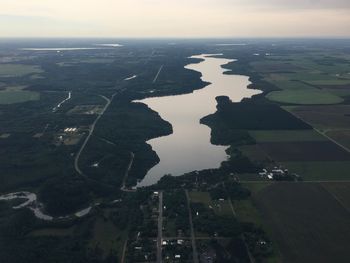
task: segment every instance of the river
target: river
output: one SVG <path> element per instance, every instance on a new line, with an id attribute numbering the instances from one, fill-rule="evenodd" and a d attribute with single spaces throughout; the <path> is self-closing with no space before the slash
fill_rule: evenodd
<path id="1" fill-rule="evenodd" d="M 173 127 L 173 131 L 172 135 L 157 138 L 147 141 L 160 158 L 160 162 L 150 170 L 142 181 L 138 183 L 137 187 L 148 186 L 153 184 L 166 174 L 170 174 L 176 176 L 193 171 L 219 167 L 222 161 L 227 160 L 226 150 L 228 146 L 218 146 L 210 144 L 210 128 L 205 125 L 200 124 L 200 119 L 216 111 L 216 102 L 215 98 L 218 96 L 228 96 L 233 102 L 240 102 L 242 99 L 251 97 L 262 92 L 258 90 L 248 89 L 250 82 L 248 76 L 236 75 L 228 75 L 223 73 L 229 70 L 225 70 L 222 66 L 236 61 L 232 59 L 218 58 L 218 54 L 202 54 L 190 58 L 202 59 L 201 63 L 187 64 L 186 69 L 200 72 L 202 75 L 201 80 L 212 83 L 202 89 L 197 90 L 192 93 L 183 95 L 149 98 L 139 101 L 146 104 L 152 109 L 160 114 L 163 119 L 171 123 Z"/>

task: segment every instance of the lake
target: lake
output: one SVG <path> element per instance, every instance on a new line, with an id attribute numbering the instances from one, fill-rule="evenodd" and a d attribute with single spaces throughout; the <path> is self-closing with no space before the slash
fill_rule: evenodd
<path id="1" fill-rule="evenodd" d="M 202 59 L 201 63 L 189 64 L 184 68 L 200 72 L 202 75 L 201 79 L 211 84 L 202 89 L 197 90 L 192 93 L 183 95 L 149 98 L 139 101 L 146 104 L 152 109 L 160 114 L 163 119 L 171 123 L 173 127 L 173 131 L 172 135 L 157 138 L 147 141 L 160 158 L 160 162 L 150 170 L 142 181 L 138 183 L 137 187 L 148 186 L 157 182 L 160 178 L 166 174 L 170 174 L 176 176 L 193 171 L 220 167 L 221 162 L 227 160 L 227 155 L 225 151 L 228 146 L 218 146 L 210 144 L 210 137 L 211 129 L 205 125 L 200 124 L 200 119 L 212 113 L 216 112 L 216 102 L 215 98 L 218 96 L 228 96 L 233 102 L 238 102 L 245 98 L 249 98 L 262 91 L 246 88 L 250 83 L 248 76 L 223 74 L 226 70 L 222 66 L 235 61 L 232 59 L 218 58 L 217 54 L 205 54 L 190 57 L 193 58 Z"/>

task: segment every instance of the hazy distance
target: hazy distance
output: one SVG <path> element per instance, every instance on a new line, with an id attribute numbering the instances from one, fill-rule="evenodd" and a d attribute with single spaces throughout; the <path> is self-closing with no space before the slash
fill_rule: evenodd
<path id="1" fill-rule="evenodd" d="M 350 1 L 344 0 L 214 0 L 89 0 L 72 0 L 68 1 L 50 0 L 29 0 L 23 1 L 1 0 L 0 19 L 0 37 L 350 37 Z"/>

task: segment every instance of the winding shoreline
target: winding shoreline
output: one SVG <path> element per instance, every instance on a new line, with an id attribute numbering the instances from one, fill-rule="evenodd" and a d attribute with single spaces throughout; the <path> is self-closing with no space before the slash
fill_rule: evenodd
<path id="1" fill-rule="evenodd" d="M 65 219 L 71 219 L 75 217 L 79 218 L 83 217 L 87 215 L 91 212 L 92 208 L 99 205 L 99 203 L 97 203 L 93 205 L 78 211 L 69 215 L 57 217 L 54 217 L 44 213 L 44 207 L 42 203 L 38 201 L 37 196 L 35 193 L 24 191 L 20 191 L 22 192 L 16 192 L 3 195 L 0 196 L 0 201 L 8 201 L 12 200 L 25 199 L 25 201 L 19 205 L 13 206 L 12 208 L 16 210 L 24 208 L 29 208 L 34 214 L 36 218 L 46 221 L 60 220 Z"/>

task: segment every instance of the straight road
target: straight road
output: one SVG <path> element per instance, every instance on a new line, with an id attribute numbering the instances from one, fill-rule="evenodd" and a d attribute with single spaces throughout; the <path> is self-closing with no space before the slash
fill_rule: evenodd
<path id="1" fill-rule="evenodd" d="M 81 170 L 79 166 L 79 161 L 81 154 L 85 148 L 93 133 L 96 125 L 99 120 L 103 115 L 109 106 L 112 100 L 102 95 L 99 96 L 104 99 L 106 102 L 106 103 L 101 113 L 102 114 L 99 114 L 93 123 L 90 127 L 90 129 L 88 135 L 85 140 L 78 152 L 75 158 L 74 163 L 75 170 L 82 176 L 85 176 Z M 113 95 L 112 98 L 114 97 Z"/>
<path id="2" fill-rule="evenodd" d="M 199 263 L 198 256 L 198 254 L 196 246 L 195 236 L 193 224 L 192 215 L 190 204 L 190 198 L 188 192 L 188 190 L 185 190 L 187 202 L 188 211 L 189 215 L 190 229 L 191 233 L 191 237 L 193 253 L 193 262 L 195 263 Z"/>
<path id="3" fill-rule="evenodd" d="M 164 65 L 162 65 L 159 69 L 153 81 L 154 84 L 157 80 L 162 70 Z"/>

